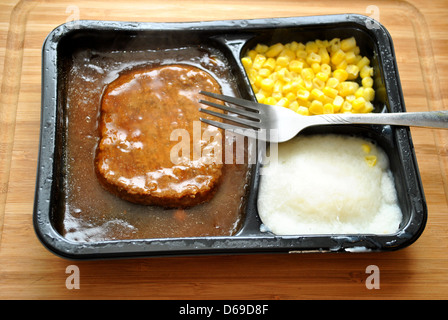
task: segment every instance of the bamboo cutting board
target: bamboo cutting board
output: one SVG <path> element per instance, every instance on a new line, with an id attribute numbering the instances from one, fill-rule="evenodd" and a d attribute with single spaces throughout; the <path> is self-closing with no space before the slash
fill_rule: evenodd
<path id="1" fill-rule="evenodd" d="M 447 199 L 448 131 L 426 129 L 412 129 L 412 135 L 428 207 L 428 222 L 422 236 L 408 248 L 390 253 L 238 255 L 156 258 L 106 261 L 68 261 L 54 255 L 44 248 L 34 234 L 32 216 L 39 141 L 41 77 L 41 48 L 46 35 L 57 26 L 68 21 L 83 19 L 164 22 L 282 17 L 342 13 L 361 13 L 377 19 L 389 30 L 393 38 L 407 111 L 440 110 L 447 106 L 448 72 L 448 3 L 442 0 L 432 1 L 413 0 L 409 2 L 393 1 L 303 1 L 286 0 L 266 1 L 214 1 L 184 0 L 144 1 L 132 0 L 120 2 L 102 1 L 43 0 L 27 1 L 2 0 L 0 4 L 0 80 L 1 84 L 0 135 L 0 299 L 361 299 L 448 299 L 448 210 Z M 379 273 L 379 288 L 369 289 L 369 266 L 376 266 Z M 70 274 L 74 267 L 80 271 L 79 289 L 70 287 Z"/>

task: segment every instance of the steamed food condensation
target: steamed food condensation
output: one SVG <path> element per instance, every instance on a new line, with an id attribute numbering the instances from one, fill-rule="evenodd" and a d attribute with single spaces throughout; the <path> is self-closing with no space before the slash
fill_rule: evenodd
<path id="1" fill-rule="evenodd" d="M 258 211 L 265 228 L 277 235 L 324 234 L 390 234 L 396 232 L 402 219 L 402 215 L 398 202 L 393 177 L 389 167 L 389 160 L 383 150 L 373 143 L 358 137 L 335 135 L 317 135 L 313 136 L 300 136 L 278 146 L 278 161 L 263 167 L 258 198 Z"/>
<path id="2" fill-rule="evenodd" d="M 278 105 L 289 108 L 302 115 L 310 115 L 330 113 L 370 113 L 374 108 L 372 102 L 375 96 L 373 76 L 374 72 L 367 57 L 360 55 L 360 49 L 357 45 L 355 37 L 344 39 L 318 40 L 301 43 L 295 41 L 285 44 L 277 43 L 270 46 L 259 43 L 241 59 L 258 102 L 271 105 Z"/>

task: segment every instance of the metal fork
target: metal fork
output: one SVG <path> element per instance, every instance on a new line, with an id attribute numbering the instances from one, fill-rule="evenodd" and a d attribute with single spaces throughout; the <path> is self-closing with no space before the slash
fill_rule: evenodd
<path id="1" fill-rule="evenodd" d="M 200 90 L 200 94 L 216 99 L 242 107 L 242 108 L 231 107 L 204 100 L 199 100 L 200 103 L 220 109 L 228 113 L 219 113 L 209 109 L 200 108 L 201 112 L 236 123 L 237 125 L 201 118 L 203 122 L 231 132 L 266 141 L 277 143 L 284 142 L 294 137 L 301 131 L 307 127 L 321 125 L 352 124 L 371 124 L 424 127 L 441 128 L 448 129 L 448 111 L 411 112 L 397 113 L 338 114 L 331 114 L 308 116 L 302 116 L 291 110 L 285 107 L 262 104 L 247 100 L 229 96 L 212 93 Z"/>

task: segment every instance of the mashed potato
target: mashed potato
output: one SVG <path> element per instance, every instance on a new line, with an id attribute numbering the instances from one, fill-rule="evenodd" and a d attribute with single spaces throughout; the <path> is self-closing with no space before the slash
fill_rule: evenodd
<path id="1" fill-rule="evenodd" d="M 278 160 L 262 168 L 258 204 L 258 211 L 265 228 L 278 235 L 317 234 L 354 234 L 358 233 L 381 234 L 388 234 L 396 232 L 403 217 L 397 202 L 397 196 L 387 156 L 383 150 L 371 142 L 357 137 L 338 135 L 316 135 L 314 136 L 301 136 L 278 146 Z"/>

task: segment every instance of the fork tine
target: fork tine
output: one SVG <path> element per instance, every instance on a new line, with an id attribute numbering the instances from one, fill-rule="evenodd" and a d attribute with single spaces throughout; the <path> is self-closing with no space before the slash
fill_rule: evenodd
<path id="1" fill-rule="evenodd" d="M 200 118 L 200 122 L 201 121 L 208 124 L 225 130 L 228 131 L 239 134 L 249 137 L 253 138 L 257 138 L 257 131 L 253 129 L 249 128 L 244 128 L 226 123 L 216 121 L 203 118 Z"/>
<path id="2" fill-rule="evenodd" d="M 249 111 L 242 109 L 230 107 L 221 104 L 217 104 L 209 101 L 203 100 L 199 100 L 200 103 L 208 105 L 225 111 L 241 115 L 254 119 L 258 120 L 258 114 L 255 113 L 251 111 Z"/>
<path id="3" fill-rule="evenodd" d="M 205 91 L 200 91 L 199 93 L 213 98 L 227 102 L 244 107 L 250 110 L 256 111 L 260 111 L 260 104 L 247 100 L 233 97 L 224 95 L 217 94 Z"/>
<path id="4" fill-rule="evenodd" d="M 212 110 L 200 108 L 199 111 L 210 115 L 214 116 L 231 121 L 237 123 L 252 127 L 259 129 L 261 124 L 257 121 L 253 121 L 248 119 L 245 119 L 238 117 L 216 112 Z"/>

